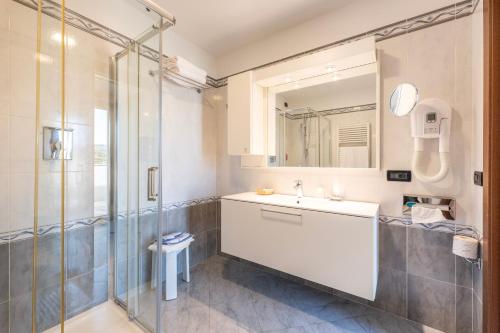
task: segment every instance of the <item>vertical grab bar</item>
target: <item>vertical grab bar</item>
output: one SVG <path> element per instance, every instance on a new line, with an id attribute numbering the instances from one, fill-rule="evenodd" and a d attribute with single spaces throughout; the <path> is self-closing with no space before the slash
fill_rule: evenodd
<path id="1" fill-rule="evenodd" d="M 155 201 L 157 200 L 158 194 L 156 190 L 156 173 L 158 169 L 158 167 L 149 167 L 148 170 L 148 201 Z"/>

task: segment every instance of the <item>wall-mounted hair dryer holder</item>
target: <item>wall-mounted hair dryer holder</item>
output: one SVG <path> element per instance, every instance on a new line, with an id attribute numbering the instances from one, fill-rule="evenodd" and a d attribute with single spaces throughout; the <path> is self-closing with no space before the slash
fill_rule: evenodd
<path id="1" fill-rule="evenodd" d="M 443 216 L 446 220 L 450 220 L 454 221 L 456 217 L 456 200 L 452 198 L 446 197 L 433 196 L 415 195 L 403 195 L 403 216 L 411 216 L 411 208 L 415 206 L 422 206 L 428 208 L 437 208 L 441 210 Z"/>

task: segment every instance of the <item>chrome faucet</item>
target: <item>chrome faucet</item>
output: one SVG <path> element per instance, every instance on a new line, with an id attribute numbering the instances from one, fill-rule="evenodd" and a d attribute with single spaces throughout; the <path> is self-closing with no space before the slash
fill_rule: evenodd
<path id="1" fill-rule="evenodd" d="M 302 180 L 295 180 L 294 189 L 296 190 L 296 194 L 298 198 L 302 198 L 304 195 L 302 185 Z"/>

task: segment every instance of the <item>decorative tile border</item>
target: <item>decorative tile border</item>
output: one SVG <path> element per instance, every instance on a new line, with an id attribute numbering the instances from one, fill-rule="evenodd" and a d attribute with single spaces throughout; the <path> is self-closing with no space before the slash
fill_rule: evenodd
<path id="1" fill-rule="evenodd" d="M 82 227 L 109 222 L 109 217 L 105 215 L 96 217 L 74 220 L 75 221 L 66 222 L 65 227 L 65 231 Z M 167 211 L 179 208 L 182 208 L 218 201 L 220 197 L 214 196 L 204 198 L 166 204 L 163 207 L 163 211 Z M 0 244 L 12 241 L 16 241 L 24 239 L 28 239 L 33 237 L 33 228 L 28 228 L 9 232 L 0 233 Z M 60 232 L 60 224 L 58 223 L 40 227 L 38 231 L 38 236 L 41 236 Z M 138 215 L 144 215 L 158 212 L 156 207 L 149 207 L 140 210 Z M 126 218 L 127 214 L 121 213 L 116 217 L 121 218 Z M 133 215 L 137 213 L 133 211 L 128 215 Z"/>
<path id="2" fill-rule="evenodd" d="M 113 30 L 69 9 L 65 9 L 65 19 L 66 23 L 76 28 L 119 46 L 125 48 L 127 48 L 134 43 L 133 39 L 127 37 Z M 42 4 L 42 12 L 47 15 L 60 21 L 60 15 L 61 5 L 50 0 L 44 0 Z M 33 9 L 37 10 L 38 6 L 37 1 L 33 0 L 13 0 L 13 1 Z"/>
<path id="3" fill-rule="evenodd" d="M 0 244 L 12 241 L 16 241 L 31 238 L 34 236 L 33 228 L 28 228 L 9 232 L 5 232 L 0 234 Z M 97 224 L 103 224 L 108 222 L 109 220 L 107 216 L 99 216 L 90 218 L 76 220 L 65 223 L 65 231 L 82 227 L 89 226 Z M 54 233 L 60 233 L 60 223 L 39 227 L 37 236 L 42 236 Z"/>
<path id="4" fill-rule="evenodd" d="M 337 41 L 303 52 L 278 60 L 255 67 L 247 70 L 255 70 L 271 66 L 280 63 L 296 59 L 332 48 L 359 40 L 370 36 L 374 36 L 376 41 L 380 41 L 407 33 L 426 28 L 439 24 L 470 15 L 475 11 L 479 0 L 468 0 L 448 6 L 414 17 Z M 136 43 L 134 40 L 69 9 L 66 9 L 66 20 L 68 24 L 76 28 L 119 46 L 125 49 Z M 60 19 L 60 5 L 50 0 L 43 0 L 42 11 L 47 15 L 56 19 Z M 142 45 L 139 51 L 141 55 L 154 61 L 158 61 L 159 55 L 157 51 L 146 46 Z M 217 88 L 226 86 L 228 76 L 217 79 L 207 76 L 207 84 L 212 87 Z M 18 3 L 26 6 L 35 10 L 37 9 L 37 2 L 34 0 L 12 0 Z"/>
<path id="5" fill-rule="evenodd" d="M 383 215 L 379 215 L 379 222 L 386 224 L 395 224 L 408 227 L 444 232 L 452 233 L 469 236 L 481 240 L 482 238 L 481 234 L 472 226 L 463 224 L 458 224 L 451 222 L 444 221 L 435 223 L 425 224 L 412 224 L 411 217 L 405 216 L 399 217 L 395 217 Z"/>
<path id="6" fill-rule="evenodd" d="M 471 15 L 476 9 L 479 0 L 468 0 L 451 5 L 414 17 L 372 30 L 334 42 L 303 52 L 258 66 L 216 80 L 216 88 L 226 86 L 228 77 L 234 75 L 250 70 L 256 70 L 299 58 L 329 49 L 335 47 L 357 41 L 367 37 L 374 36 L 377 42 L 387 39 L 399 36 L 403 34 L 419 30 L 460 18 Z"/>

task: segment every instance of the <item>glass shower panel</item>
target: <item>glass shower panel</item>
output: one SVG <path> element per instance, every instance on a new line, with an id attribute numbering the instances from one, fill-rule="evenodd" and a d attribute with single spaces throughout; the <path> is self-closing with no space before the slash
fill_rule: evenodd
<path id="1" fill-rule="evenodd" d="M 157 250 L 153 245 L 160 234 L 161 200 L 158 196 L 161 190 L 160 175 L 160 126 L 158 73 L 159 65 L 155 59 L 145 55 L 158 54 L 158 29 L 153 28 L 137 38 L 140 42 L 131 46 L 127 51 L 119 55 L 116 59 L 117 87 L 117 114 L 116 155 L 117 177 L 115 193 L 117 198 L 116 209 L 116 238 L 115 255 L 116 261 L 115 290 L 116 298 L 127 307 L 130 317 L 135 319 L 143 326 L 151 331 L 157 331 L 158 288 L 153 285 L 155 278 L 152 274 L 154 265 L 152 253 Z"/>
<path id="2" fill-rule="evenodd" d="M 33 325 L 33 331 L 42 332 L 60 323 L 64 318 L 62 306 L 65 297 L 64 292 L 64 233 L 63 229 L 64 215 L 65 174 L 64 169 L 68 167 L 67 158 L 72 158 L 67 153 L 68 142 L 72 134 L 71 131 L 64 131 L 62 98 L 63 92 L 62 66 L 63 62 L 62 47 L 62 25 L 59 19 L 60 9 L 58 2 L 53 2 L 54 18 L 16 3 L 18 10 L 25 12 L 28 18 L 35 14 L 36 28 L 32 32 L 37 49 L 34 55 L 35 63 L 35 90 L 34 127 L 36 134 L 33 144 L 34 168 L 33 224 L 36 231 L 33 241 L 32 274 L 32 318 L 24 324 Z M 15 321 L 15 317 L 10 318 Z"/>
<path id="3" fill-rule="evenodd" d="M 126 30 L 132 37 L 147 36 L 138 43 L 98 23 L 99 18 L 86 18 L 68 8 L 88 9 L 83 2 L 75 0 L 65 1 L 66 24 L 61 23 L 61 1 L 1 0 L 0 38 L 5 47 L 0 50 L 0 82 L 6 85 L 0 92 L 0 140 L 5 148 L 0 156 L 0 272 L 0 332 L 71 332 L 73 327 L 65 321 L 108 300 L 108 276 L 115 268 L 109 259 L 114 253 L 115 262 L 124 261 L 124 274 L 117 272 L 116 277 L 124 276 L 125 284 L 116 283 L 116 299 L 129 310 L 129 315 L 153 331 L 157 326 L 157 292 L 151 288 L 151 252 L 147 247 L 160 235 L 161 200 L 148 201 L 148 193 L 161 191 L 157 168 L 160 164 L 158 75 L 150 72 L 158 69 L 158 62 L 153 56 L 158 53 L 158 39 L 151 39 L 157 34 L 159 18 L 133 0 L 125 1 L 122 8 L 142 26 L 138 31 Z M 123 224 L 125 237 L 109 254 L 111 221 L 118 225 L 112 232 L 118 235 Z M 110 157 L 111 145 L 118 146 L 117 156 L 125 156 L 125 167 Z M 108 195 L 107 190 L 113 182 L 120 184 L 113 202 Z M 111 143 L 108 125 L 119 133 Z M 114 55 L 127 54 L 123 62 L 115 61 Z M 101 15 L 103 11 L 93 9 L 87 13 Z M 139 33 L 156 24 L 145 36 Z M 118 172 L 110 174 L 111 162 L 118 163 L 112 168 Z M 109 214 L 108 210 L 115 212 L 121 208 L 120 214 Z M 38 11 L 38 4 L 43 5 L 43 10 Z M 122 115 L 126 121 L 117 122 Z M 114 97 L 115 86 L 118 92 Z"/>

